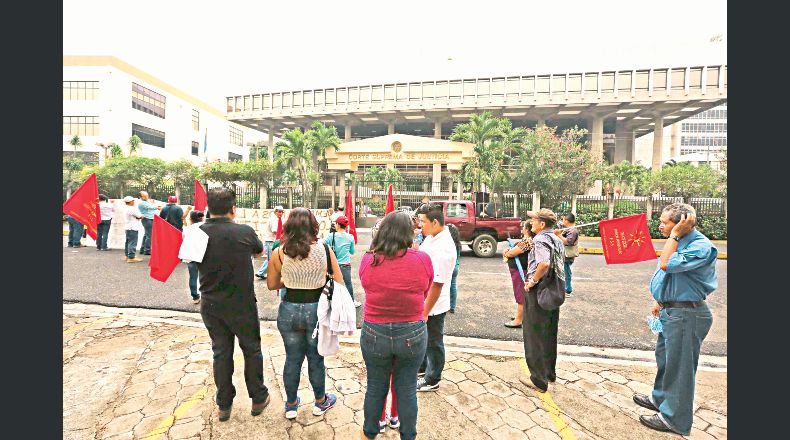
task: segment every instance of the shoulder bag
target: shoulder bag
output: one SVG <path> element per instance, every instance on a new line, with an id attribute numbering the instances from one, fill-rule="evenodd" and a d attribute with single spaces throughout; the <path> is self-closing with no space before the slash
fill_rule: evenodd
<path id="1" fill-rule="evenodd" d="M 331 262 L 331 257 L 329 249 L 329 246 L 324 243 L 323 245 L 326 253 L 327 266 L 326 283 L 323 289 L 323 294 L 327 295 L 327 300 L 331 301 L 334 288 L 333 270 Z"/>
<path id="2" fill-rule="evenodd" d="M 556 242 L 553 241 L 553 247 L 550 262 L 550 267 L 546 274 L 535 287 L 538 305 L 545 310 L 554 310 L 558 308 L 564 303 L 566 295 L 565 292 L 565 279 L 557 276 L 555 257 L 555 251 Z"/>

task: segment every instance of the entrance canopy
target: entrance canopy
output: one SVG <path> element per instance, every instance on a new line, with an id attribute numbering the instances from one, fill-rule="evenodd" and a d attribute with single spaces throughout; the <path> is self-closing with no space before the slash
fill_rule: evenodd
<path id="1" fill-rule="evenodd" d="M 440 167 L 445 164 L 447 170 L 457 171 L 461 169 L 462 164 L 473 157 L 473 144 L 426 137 L 401 134 L 393 134 L 342 143 L 336 151 L 330 150 L 326 153 L 328 168 L 332 170 L 357 172 L 359 165 L 377 165 L 393 168 L 397 165 L 409 165 L 428 164 Z"/>

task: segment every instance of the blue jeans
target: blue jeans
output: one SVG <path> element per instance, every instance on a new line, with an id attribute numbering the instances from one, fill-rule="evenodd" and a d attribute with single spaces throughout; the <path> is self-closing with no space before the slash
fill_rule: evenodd
<path id="1" fill-rule="evenodd" d="M 306 356 L 308 363 L 308 376 L 313 389 L 315 400 L 322 399 L 325 394 L 325 371 L 324 358 L 317 351 L 318 342 L 317 338 L 312 338 L 312 333 L 316 326 L 318 303 L 294 303 L 281 301 L 278 311 L 277 326 L 283 340 L 286 354 L 286 358 L 283 370 L 283 381 L 289 403 L 296 402 L 300 379 L 301 367 Z"/>
<path id="2" fill-rule="evenodd" d="M 456 265 L 452 275 L 451 283 L 450 288 L 450 307 L 453 311 L 455 309 L 457 301 L 457 278 L 459 270 L 459 266 Z"/>
<path id="3" fill-rule="evenodd" d="M 267 273 L 269 261 L 271 257 L 272 251 L 273 241 L 264 241 L 264 249 L 266 253 L 267 257 L 260 268 L 258 269 L 257 273 L 259 276 L 263 276 Z"/>
<path id="4" fill-rule="evenodd" d="M 126 230 L 125 253 L 127 257 L 131 259 L 135 257 L 137 243 L 138 241 L 138 230 Z"/>
<path id="5" fill-rule="evenodd" d="M 191 295 L 193 300 L 199 299 L 200 297 L 197 286 L 198 274 L 198 268 L 197 263 L 193 262 L 188 263 L 189 281 L 189 286 Z"/>
<path id="6" fill-rule="evenodd" d="M 111 220 L 102 220 L 97 227 L 97 242 L 96 240 L 97 249 L 107 249 L 108 236 L 111 224 Z"/>
<path id="7" fill-rule="evenodd" d="M 441 379 L 441 375 L 445 362 L 445 349 L 443 341 L 443 331 L 446 312 L 438 315 L 429 316 L 426 326 L 427 326 L 428 337 L 427 346 L 423 362 L 419 369 L 425 372 L 425 382 L 432 385 L 438 383 Z"/>
<path id="8" fill-rule="evenodd" d="M 664 330 L 658 336 L 655 352 L 657 367 L 657 372 L 651 399 L 652 403 L 659 408 L 659 416 L 670 428 L 683 435 L 690 434 L 693 418 L 693 405 L 696 373 L 701 345 L 712 325 L 712 315 L 707 305 L 695 308 L 677 308 L 661 309 L 658 315 Z"/>
<path id="9" fill-rule="evenodd" d="M 565 288 L 566 293 L 570 293 L 573 291 L 571 282 L 572 276 L 572 272 L 571 267 L 573 263 L 572 261 L 565 260 L 564 265 L 566 285 L 566 290 Z"/>
<path id="10" fill-rule="evenodd" d="M 151 250 L 151 239 L 152 233 L 153 219 L 143 218 L 141 221 L 144 228 L 144 235 L 140 250 L 141 254 L 150 254 Z"/>
<path id="11" fill-rule="evenodd" d="M 351 269 L 351 265 L 350 264 L 346 265 L 340 265 L 340 269 L 343 276 L 345 286 L 349 292 L 352 300 L 354 300 L 353 287 L 352 282 Z"/>
<path id="12" fill-rule="evenodd" d="M 400 439 L 415 439 L 418 408 L 416 393 L 417 372 L 426 350 L 428 336 L 425 321 L 375 324 L 363 322 L 360 341 L 360 346 L 367 372 L 367 387 L 364 403 L 364 415 L 363 432 L 369 438 L 374 438 L 379 432 L 379 422 L 389 388 L 391 372 L 393 376 L 393 387 L 396 398 L 400 423 Z"/>
<path id="13" fill-rule="evenodd" d="M 81 240 L 84 230 L 84 226 L 78 221 L 70 216 L 69 215 L 67 219 L 69 226 L 68 246 L 74 246 L 79 247 L 81 244 Z"/>

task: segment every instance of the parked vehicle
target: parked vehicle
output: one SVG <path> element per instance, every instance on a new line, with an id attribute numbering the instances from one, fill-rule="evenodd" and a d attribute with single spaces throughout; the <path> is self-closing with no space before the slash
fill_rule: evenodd
<path id="1" fill-rule="evenodd" d="M 444 201 L 431 201 L 432 204 L 442 204 L 446 224 L 453 224 L 459 229 L 460 241 L 471 248 L 476 256 L 486 258 L 495 256 L 497 249 L 497 243 L 507 241 L 508 237 L 518 239 L 522 237 L 521 219 L 514 217 L 494 217 L 485 215 L 485 204 L 477 204 L 473 201 L 461 200 L 448 200 Z"/>

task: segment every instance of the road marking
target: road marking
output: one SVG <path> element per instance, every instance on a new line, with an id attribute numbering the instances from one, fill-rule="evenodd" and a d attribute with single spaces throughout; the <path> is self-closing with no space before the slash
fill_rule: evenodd
<path id="1" fill-rule="evenodd" d="M 104 323 L 110 321 L 114 320 L 114 316 L 109 318 L 104 318 L 98 319 L 92 322 L 75 325 L 63 331 L 63 336 L 77 331 L 82 330 L 95 325 Z"/>
<path id="2" fill-rule="evenodd" d="M 565 422 L 561 411 L 552 398 L 550 392 L 546 391 L 547 392 L 536 392 L 537 395 L 544 404 L 544 408 L 550 415 L 559 434 L 563 440 L 576 440 L 576 438 L 571 427 Z M 528 367 L 524 358 L 520 358 L 519 361 L 522 369 L 528 378 L 530 374 Z"/>

